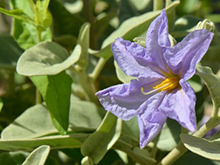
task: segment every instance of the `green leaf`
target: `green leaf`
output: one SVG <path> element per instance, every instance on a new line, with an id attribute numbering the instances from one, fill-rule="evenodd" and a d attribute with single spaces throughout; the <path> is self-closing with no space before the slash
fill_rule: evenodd
<path id="1" fill-rule="evenodd" d="M 202 90 L 202 86 L 200 77 L 196 75 L 195 75 L 189 80 L 188 81 L 189 83 L 193 89 L 196 93 L 201 91 Z"/>
<path id="2" fill-rule="evenodd" d="M 220 57 L 219 55 L 220 49 L 219 45 L 215 45 L 217 46 L 210 46 L 207 52 L 206 51 L 206 55 L 202 58 L 201 64 L 207 66 L 211 67 L 215 74 L 219 69 L 220 61 Z M 215 36 L 216 38 L 217 42 L 219 40 L 215 35 L 213 42 L 214 40 L 215 42 Z"/>
<path id="3" fill-rule="evenodd" d="M 2 131 L 1 137 L 6 140 L 9 139 L 29 139 L 46 135 L 52 133 L 56 133 L 57 131 L 54 127 L 50 117 L 50 115 L 48 111 L 44 105 L 38 104 L 32 107 L 31 107 L 24 111 L 24 113 L 20 116 L 12 123 Z"/>
<path id="4" fill-rule="evenodd" d="M 0 112 L 1 112 L 3 105 L 2 99 L 0 97 Z"/>
<path id="5" fill-rule="evenodd" d="M 5 152 L 0 154 L 0 164 L 11 165 L 16 165 L 20 164 L 19 165 L 23 163 L 28 155 L 30 153 L 22 151 L 17 151 L 15 152 Z"/>
<path id="6" fill-rule="evenodd" d="M 64 35 L 70 34 L 76 37 L 78 35 L 80 27 L 81 27 L 85 20 L 79 16 L 81 15 L 79 14 L 74 14 L 74 15 L 67 11 L 67 10 L 60 0 L 51 0 L 49 5 L 49 9 L 50 11 L 53 16 L 53 30 L 54 34 L 57 34 L 57 36 L 62 36 L 60 35 L 66 34 Z"/>
<path id="7" fill-rule="evenodd" d="M 82 165 L 94 165 L 93 160 L 89 157 L 87 156 L 83 158 L 81 162 Z"/>
<path id="8" fill-rule="evenodd" d="M 200 138 L 185 134 L 181 134 L 180 136 L 186 148 L 195 153 L 209 159 L 216 160 L 220 160 L 220 140 L 208 140 L 201 138 Z"/>
<path id="9" fill-rule="evenodd" d="M 21 21 L 26 22 L 30 24 L 35 25 L 34 19 L 33 21 L 27 14 L 25 14 L 22 10 L 18 9 L 12 10 L 7 10 L 3 8 L 0 7 L 0 12 L 2 12 L 2 13 L 12 17 Z"/>
<path id="10" fill-rule="evenodd" d="M 210 94 L 213 101 L 213 103 L 216 107 L 217 110 L 220 106 L 220 98 L 219 100 L 220 92 L 220 81 L 218 77 L 214 74 L 213 73 L 211 69 L 212 68 L 206 67 L 204 67 L 200 65 L 197 66 L 197 70 L 196 74 L 200 76 L 205 83 L 208 89 Z"/>
<path id="11" fill-rule="evenodd" d="M 189 151 L 187 152 L 173 163 L 172 165 L 197 165 L 195 164 L 202 165 L 219 165 L 217 164 L 212 162 L 212 160 L 208 159 L 205 158 L 193 153 Z"/>
<path id="12" fill-rule="evenodd" d="M 45 101 L 48 108 L 54 125 L 58 130 L 61 134 L 66 134 L 67 128 L 68 130 L 69 118 L 70 98 L 71 93 L 71 89 L 72 79 L 64 72 L 62 72 L 57 75 L 51 76 L 37 76 L 31 77 L 31 79 L 37 87 L 38 89 L 41 93 Z"/>
<path id="13" fill-rule="evenodd" d="M 114 61 L 114 65 L 116 70 L 116 74 L 119 80 L 124 83 L 129 83 L 130 81 L 130 80 L 134 79 L 134 77 L 128 76 L 123 72 L 116 62 L 117 61 Z"/>
<path id="14" fill-rule="evenodd" d="M 38 22 L 35 22 L 37 21 L 33 19 L 35 18 L 34 4 L 32 1 L 26 0 L 27 1 L 21 0 L 11 0 L 11 5 L 10 5 L 12 10 L 21 10 L 28 16 L 35 21 L 34 24 L 34 25 L 22 20 L 15 19 L 13 22 L 12 27 L 12 33 L 14 38 L 21 48 L 26 49 L 27 49 L 35 45 L 41 41 L 51 41 L 52 37 L 51 36 L 51 31 L 49 27 L 45 29 L 43 29 L 39 30 Z M 40 32 L 40 36 L 39 34 Z"/>
<path id="15" fill-rule="evenodd" d="M 181 128 L 179 124 L 175 121 L 170 119 L 168 119 L 164 125 L 162 131 L 161 131 L 158 139 L 157 146 L 160 150 L 165 151 L 170 151 L 178 144 L 179 140 L 180 140 L 179 135 L 181 132 Z"/>
<path id="16" fill-rule="evenodd" d="M 50 146 L 44 145 L 43 145 L 39 147 L 34 150 L 26 159 L 23 163 L 22 165 L 44 165 L 49 154 L 50 150 Z"/>
<path id="17" fill-rule="evenodd" d="M 84 134 L 81 133 L 77 134 L 68 135 L 58 136 L 51 136 L 40 138 L 24 139 L 20 140 L 22 139 L 16 140 L 18 139 L 13 140 L 9 139 L 9 140 L 0 139 L 0 150 L 6 150 L 10 151 L 21 150 L 31 151 L 35 148 L 41 145 L 48 145 L 53 149 L 73 148 L 80 148 L 82 144 L 82 143 L 88 136 L 88 134 Z"/>
<path id="18" fill-rule="evenodd" d="M 102 48 L 109 47 L 110 47 L 110 44 L 118 37 L 122 37 L 126 40 L 131 40 L 136 37 L 140 35 L 145 32 L 148 28 L 153 19 L 154 19 L 159 15 L 161 11 L 156 11 L 154 12 L 149 12 L 140 16 L 130 18 L 123 22 L 119 28 L 115 31 L 103 42 L 102 47 Z M 179 3 L 178 1 L 174 1 L 167 9 L 166 7 L 166 11 L 173 10 Z M 106 55 L 105 57 L 107 58 Z"/>
<path id="19" fill-rule="evenodd" d="M 21 10 L 27 15 L 31 18 L 33 19 L 34 17 L 34 2 L 31 0 L 25 0 L 27 1 L 21 0 L 10 0 L 10 7 L 13 9 L 19 9 Z"/>
<path id="20" fill-rule="evenodd" d="M 112 114 L 109 112 L 108 111 L 103 121 L 97 131 L 90 135 L 83 144 L 81 150 L 82 154 L 85 156 L 87 156 L 92 159 L 95 164 L 97 164 L 104 156 L 109 149 L 113 146 L 120 136 L 122 127 L 122 121 Z M 117 119 L 117 123 L 116 120 L 116 118 Z"/>
<path id="21" fill-rule="evenodd" d="M 77 42 L 82 48 L 81 54 L 77 64 L 82 68 L 86 68 L 88 61 L 88 51 L 90 39 L 89 38 L 90 32 L 89 34 L 90 30 L 90 24 L 88 23 L 84 23 L 81 28 L 79 34 L 78 40 Z"/>
<path id="22" fill-rule="evenodd" d="M 42 1 L 36 1 L 36 6 L 34 12 L 35 10 L 35 18 L 37 18 L 38 24 L 43 27 L 46 28 L 50 26 L 52 22 L 52 17 L 50 13 L 48 12 L 48 8 L 50 1 L 51 0 L 46 0 Z"/>
<path id="23" fill-rule="evenodd" d="M 45 105 L 38 104 L 28 109 L 20 116 L 13 122 L 2 131 L 1 136 L 4 139 L 29 139 L 39 137 L 46 136 L 57 133 L 57 131 L 52 123 L 50 115 Z M 83 131 L 94 131 L 100 124 L 102 120 L 101 116 L 99 114 L 101 110 L 101 106 L 100 108 L 95 104 L 90 102 L 78 100 L 72 96 L 71 101 L 70 114 L 69 123 L 69 127 L 68 131 L 74 131 L 74 132 L 78 131 L 82 132 Z"/>
<path id="24" fill-rule="evenodd" d="M 172 30 L 171 34 L 174 38 L 183 37 L 185 36 L 192 31 L 195 30 L 196 27 L 199 21 L 201 21 L 201 19 L 191 16 L 184 16 L 180 18 L 175 21 L 175 23 L 173 31 Z"/>
<path id="25" fill-rule="evenodd" d="M 64 48 L 57 44 L 53 42 L 42 42 L 31 48 L 25 51 L 21 56 L 18 61 L 17 68 L 17 72 L 22 75 L 28 76 L 47 75 L 55 75 L 65 70 L 75 63 L 79 59 L 81 52 L 81 46 L 77 45 L 70 56 L 69 56 L 67 52 Z"/>
<path id="26" fill-rule="evenodd" d="M 206 15 L 205 18 L 213 22 L 214 23 L 220 23 L 220 14 L 208 14 L 210 15 Z"/>
<path id="27" fill-rule="evenodd" d="M 17 44 L 13 39 L 11 36 L 3 35 L 1 36 L 0 37 L 0 67 L 3 68 L 8 68 L 15 69 L 17 61 L 19 57 L 22 52 L 22 51 Z"/>

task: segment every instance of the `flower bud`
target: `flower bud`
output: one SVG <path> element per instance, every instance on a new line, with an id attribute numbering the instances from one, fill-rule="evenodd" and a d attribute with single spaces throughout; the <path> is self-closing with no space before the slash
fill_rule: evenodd
<path id="1" fill-rule="evenodd" d="M 205 29 L 211 32 L 214 32 L 215 31 L 215 27 L 214 23 L 206 19 L 202 21 L 200 21 L 197 25 L 196 30 Z"/>

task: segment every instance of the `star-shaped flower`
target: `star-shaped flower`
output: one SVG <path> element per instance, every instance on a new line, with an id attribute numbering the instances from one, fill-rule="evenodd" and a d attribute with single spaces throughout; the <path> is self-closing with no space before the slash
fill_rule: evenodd
<path id="1" fill-rule="evenodd" d="M 168 26 L 166 12 L 162 11 L 160 15 L 152 22 L 148 29 L 146 37 L 146 48 L 135 43 L 118 38 L 112 45 L 112 51 L 116 62 L 126 75 L 135 77 L 137 79 L 132 79 L 130 83 L 113 86 L 96 93 L 100 102 L 106 110 L 110 111 L 118 117 L 124 120 L 128 120 L 137 115 L 140 132 L 140 147 L 143 148 L 151 141 L 155 138 L 162 128 L 167 118 L 167 117 L 175 120 L 184 127 L 193 132 L 196 130 L 195 105 L 196 97 L 192 88 L 187 81 L 195 74 L 195 69 L 197 64 L 202 58 L 208 49 L 213 36 L 213 33 L 206 30 L 196 30 L 187 35 L 180 43 L 172 47 L 171 46 L 168 36 Z"/>

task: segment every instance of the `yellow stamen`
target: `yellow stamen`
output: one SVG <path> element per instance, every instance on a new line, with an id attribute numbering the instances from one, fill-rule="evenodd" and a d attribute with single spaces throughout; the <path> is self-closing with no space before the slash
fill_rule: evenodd
<path id="1" fill-rule="evenodd" d="M 155 89 L 159 89 L 159 91 L 170 90 L 174 89 L 175 88 L 179 85 L 179 78 L 177 77 L 168 77 L 170 78 L 166 78 L 163 82 L 158 85 L 152 88 Z"/>
<path id="2" fill-rule="evenodd" d="M 171 90 L 179 86 L 179 77 L 175 76 L 177 77 L 170 77 L 166 78 L 163 82 L 158 85 L 157 85 L 154 87 L 152 88 L 154 89 L 148 92 L 145 92 L 142 86 L 141 91 L 144 95 L 148 95 L 151 94 L 155 92 L 158 92 L 166 90 Z"/>

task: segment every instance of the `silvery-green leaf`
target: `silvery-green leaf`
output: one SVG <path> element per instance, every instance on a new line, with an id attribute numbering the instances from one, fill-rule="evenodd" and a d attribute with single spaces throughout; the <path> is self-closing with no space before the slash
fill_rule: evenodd
<path id="1" fill-rule="evenodd" d="M 187 148 L 191 151 L 199 155 L 209 159 L 216 160 L 220 160 L 220 141 L 219 139 L 215 140 L 208 140 L 201 138 L 200 138 L 185 134 L 181 134 L 181 139 L 183 142 L 186 148 Z"/>
<path id="2" fill-rule="evenodd" d="M 42 42 L 31 48 L 25 51 L 21 56 L 18 61 L 17 68 L 17 72 L 22 75 L 28 76 L 49 75 L 55 75 L 65 70 L 75 63 L 79 59 L 81 52 L 81 46 L 77 45 L 74 49 L 71 55 L 69 56 L 67 52 L 64 48 L 57 44 L 53 42 Z"/>
<path id="3" fill-rule="evenodd" d="M 205 83 L 208 89 L 210 94 L 213 101 L 213 103 L 216 107 L 216 109 L 220 107 L 220 82 L 219 77 L 218 77 L 215 75 L 213 73 L 211 69 L 212 68 L 206 67 L 204 67 L 200 65 L 197 66 L 197 70 L 196 74 L 200 76 Z"/>
<path id="4" fill-rule="evenodd" d="M 76 133 L 74 134 L 68 135 L 64 135 L 50 136 L 38 138 L 26 139 L 12 139 L 14 140 L 8 139 L 0 139 L 0 150 L 14 151 L 19 150 L 31 151 L 35 148 L 41 145 L 48 145 L 53 149 L 73 148 L 77 148 L 81 147 L 82 143 L 88 136 L 88 134 Z"/>
<path id="5" fill-rule="evenodd" d="M 50 150 L 50 146 L 44 145 L 41 146 L 37 148 L 33 151 L 30 154 L 23 163 L 22 165 L 44 165 L 49 154 Z"/>
<path id="6" fill-rule="evenodd" d="M 2 139 L 28 139 L 45 136 L 58 133 L 54 126 L 51 120 L 50 114 L 45 105 L 40 104 L 34 105 L 36 106 L 31 107 L 24 111 L 24 113 L 20 115 L 17 119 L 4 129 L 1 134 Z M 70 115 L 69 122 L 69 127 L 68 131 L 93 131 L 98 127 L 102 120 L 101 116 L 99 115 L 100 107 L 99 107 L 93 103 L 85 101 L 82 101 L 73 97 L 71 99 Z"/>
<path id="7" fill-rule="evenodd" d="M 90 39 L 89 41 L 90 37 L 89 38 L 90 34 L 90 24 L 88 23 L 84 23 L 86 24 L 83 24 L 80 30 L 77 43 L 82 47 L 82 50 L 77 64 L 82 68 L 86 68 L 88 61 L 88 51 L 89 45 Z"/>
<path id="8" fill-rule="evenodd" d="M 120 136 L 122 127 L 122 122 L 121 120 L 116 118 L 116 116 L 115 116 L 109 112 L 107 112 L 107 113 L 99 128 L 98 127 L 97 131 L 90 135 L 83 144 L 81 149 L 82 155 L 90 157 L 93 161 L 93 162 L 97 164 L 104 156 L 109 149 L 113 146 Z"/>

